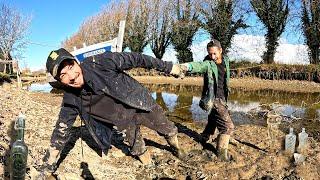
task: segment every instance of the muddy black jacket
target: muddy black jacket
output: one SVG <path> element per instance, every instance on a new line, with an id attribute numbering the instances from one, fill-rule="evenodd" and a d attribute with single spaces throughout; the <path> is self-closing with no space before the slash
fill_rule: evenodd
<path id="1" fill-rule="evenodd" d="M 151 95 L 148 90 L 137 81 L 123 71 L 133 68 L 140 67 L 149 69 L 153 68 L 166 73 L 170 73 L 172 66 L 172 62 L 165 62 L 159 59 L 137 53 L 114 53 L 109 52 L 87 58 L 80 64 L 83 74 L 85 83 L 84 88 L 80 90 L 70 89 L 65 89 L 60 115 L 51 139 L 51 144 L 59 149 L 64 146 L 65 141 L 61 140 L 59 142 L 59 137 L 66 137 L 67 130 L 63 131 L 59 130 L 61 123 L 66 124 L 70 130 L 78 114 L 83 119 L 89 131 L 93 138 L 102 150 L 107 150 L 110 145 L 112 124 L 95 119 L 89 112 L 94 106 L 84 106 L 82 101 L 90 99 L 92 95 L 104 95 L 109 96 L 115 100 L 123 103 L 129 107 L 139 109 L 146 111 L 150 111 L 151 107 L 154 103 Z M 90 102 L 90 104 L 94 104 L 96 102 Z M 61 134 L 62 131 L 65 134 Z"/>

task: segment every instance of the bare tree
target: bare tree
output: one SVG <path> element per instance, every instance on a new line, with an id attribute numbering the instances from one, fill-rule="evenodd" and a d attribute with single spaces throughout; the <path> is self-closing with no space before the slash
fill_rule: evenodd
<path id="1" fill-rule="evenodd" d="M 126 25 L 124 39 L 124 47 L 128 47 L 132 50 L 130 51 L 139 52 L 143 52 L 144 47 L 148 44 L 148 30 L 149 25 L 150 13 L 152 11 L 150 3 L 150 0 L 130 0 L 129 2 L 127 14 L 126 19 Z"/>
<path id="2" fill-rule="evenodd" d="M 200 26 L 200 23 L 198 17 L 200 16 L 195 5 L 199 3 L 195 0 L 176 0 L 175 9 L 176 13 L 175 14 L 176 19 L 173 26 L 172 37 L 172 43 L 174 47 L 174 48 L 177 52 L 177 58 L 179 62 L 180 63 L 189 62 L 193 61 L 192 51 L 191 53 L 190 47 L 192 44 L 193 38 L 195 34 L 198 30 Z"/>
<path id="3" fill-rule="evenodd" d="M 236 3 L 232 0 L 204 0 L 201 9 L 202 15 L 204 19 L 203 28 L 207 30 L 210 34 L 212 39 L 216 39 L 220 41 L 222 46 L 224 50 L 222 53 L 227 54 L 228 50 L 231 46 L 231 42 L 233 37 L 237 32 L 240 28 L 246 28 L 247 26 L 241 16 L 236 19 L 235 13 L 234 11 Z"/>
<path id="4" fill-rule="evenodd" d="M 171 35 L 173 19 L 172 14 L 172 5 L 171 0 L 153 0 L 153 9 L 151 17 L 150 28 L 150 34 L 149 32 L 150 38 L 150 45 L 153 52 L 157 58 L 162 59 L 166 49 L 170 44 Z"/>
<path id="5" fill-rule="evenodd" d="M 274 56 L 276 52 L 276 48 L 277 48 L 279 44 L 278 42 L 280 35 L 284 32 L 287 19 L 289 13 L 288 0 L 250 0 L 251 4 L 254 10 L 259 18 L 267 29 L 267 32 L 265 36 L 266 38 L 266 46 L 267 50 L 264 53 L 262 57 L 264 63 L 271 64 L 269 63 L 274 63 Z"/>
<path id="6" fill-rule="evenodd" d="M 118 36 L 119 24 L 121 20 L 125 20 L 128 7 L 128 2 L 124 0 L 113 0 L 115 1 L 109 3 L 106 7 L 103 8 L 102 12 L 98 14 L 97 20 L 93 21 L 95 25 L 94 26 L 96 30 L 97 28 L 97 35 L 96 40 L 97 42 L 106 41 L 110 40 Z"/>
<path id="7" fill-rule="evenodd" d="M 75 34 L 68 38 L 63 42 L 62 41 L 62 46 L 70 50 L 74 47 L 82 47 L 83 43 L 89 45 L 101 42 L 110 40 L 116 37 L 119 29 L 119 25 L 120 21 L 125 19 L 126 15 L 127 7 L 128 2 L 124 1 L 112 1 L 107 5 L 96 15 L 90 17 L 86 19 Z"/>
<path id="8" fill-rule="evenodd" d="M 68 50 L 71 51 L 73 50 L 73 47 L 77 47 L 78 48 L 82 47 L 82 45 L 84 41 L 83 37 L 78 33 L 80 32 L 78 32 L 76 33 L 71 36 L 67 38 L 61 43 L 62 47 L 63 47 Z"/>
<path id="9" fill-rule="evenodd" d="M 31 22 L 31 16 L 25 16 L 17 10 L 7 5 L 3 4 L 2 4 L 0 8 L 0 53 L 1 53 L 4 60 L 9 60 L 11 59 L 11 55 L 19 54 L 25 47 L 27 43 L 26 37 L 27 33 L 27 31 Z M 5 68 L 6 70 L 6 65 Z"/>
<path id="10" fill-rule="evenodd" d="M 101 22 L 103 21 L 103 16 L 99 15 L 88 17 L 85 21 L 80 27 L 78 33 L 78 35 L 82 38 L 80 38 L 82 41 L 81 45 L 84 43 L 88 45 L 94 44 L 98 42 L 104 41 L 107 39 L 105 38 L 101 38 L 103 32 L 101 31 L 106 27 L 101 27 L 105 24 L 102 24 Z M 99 26 L 99 24 L 100 22 L 101 24 L 101 26 Z"/>
<path id="11" fill-rule="evenodd" d="M 319 56 L 320 54 L 320 4 L 320 0 L 303 0 L 302 3 L 302 17 L 301 15 L 302 23 L 302 29 L 306 38 L 305 40 L 307 45 L 309 48 L 309 55 L 310 63 L 313 64 L 320 64 Z"/>

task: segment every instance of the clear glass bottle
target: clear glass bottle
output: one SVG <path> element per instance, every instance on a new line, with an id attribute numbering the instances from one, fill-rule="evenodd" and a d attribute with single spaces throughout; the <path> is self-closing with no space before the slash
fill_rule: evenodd
<path id="1" fill-rule="evenodd" d="M 21 113 L 15 123 L 15 128 L 17 131 L 17 138 L 15 142 L 13 143 L 10 154 L 10 162 L 11 160 L 10 169 L 10 179 L 15 180 L 24 180 L 25 178 L 27 162 L 28 150 L 28 148 L 24 142 L 24 134 L 25 122 L 25 118 Z"/>
<path id="2" fill-rule="evenodd" d="M 305 132 L 305 128 L 302 128 L 302 130 L 298 135 L 299 142 L 298 149 L 300 152 L 304 151 L 306 149 L 307 145 L 308 134 Z"/>
<path id="3" fill-rule="evenodd" d="M 267 127 L 268 131 L 269 147 L 270 151 L 276 151 L 276 142 L 277 138 L 276 136 L 278 129 L 278 127 L 281 122 L 281 117 L 280 117 L 277 115 L 268 114 L 267 117 Z"/>
<path id="4" fill-rule="evenodd" d="M 293 153 L 295 152 L 296 136 L 293 132 L 293 128 L 290 128 L 289 134 L 286 135 L 285 140 L 285 150 L 288 152 Z"/>

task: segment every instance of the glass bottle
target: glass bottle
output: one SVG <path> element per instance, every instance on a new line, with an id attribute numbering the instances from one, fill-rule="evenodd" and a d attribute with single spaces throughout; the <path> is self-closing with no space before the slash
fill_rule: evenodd
<path id="1" fill-rule="evenodd" d="M 13 180 L 24 180 L 25 178 L 27 162 L 28 150 L 28 148 L 24 142 L 24 134 L 25 122 L 25 118 L 21 113 L 15 123 L 15 128 L 17 131 L 17 138 L 15 142 L 13 143 L 10 154 L 10 158 L 11 162 L 10 167 L 10 179 Z"/>
<path id="2" fill-rule="evenodd" d="M 281 117 L 280 117 L 277 115 L 268 114 L 267 117 L 267 127 L 268 131 L 269 147 L 270 151 L 276 151 L 276 142 L 277 138 L 276 136 L 278 129 L 279 124 L 281 123 Z"/>
<path id="3" fill-rule="evenodd" d="M 295 152 L 296 136 L 293 132 L 293 128 L 290 128 L 289 134 L 286 135 L 285 140 L 285 150 L 288 152 L 293 153 Z"/>
<path id="4" fill-rule="evenodd" d="M 305 128 L 302 128 L 302 130 L 298 135 L 299 142 L 298 149 L 300 152 L 305 150 L 307 146 L 307 143 L 308 135 L 305 131 Z"/>

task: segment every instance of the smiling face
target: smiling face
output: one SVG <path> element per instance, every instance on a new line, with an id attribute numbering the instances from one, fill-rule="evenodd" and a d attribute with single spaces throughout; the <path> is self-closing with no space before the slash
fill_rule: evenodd
<path id="1" fill-rule="evenodd" d="M 72 60 L 64 60 L 61 64 L 58 71 L 59 73 L 58 77 L 59 77 L 60 82 L 64 84 L 65 85 L 75 88 L 81 88 L 84 84 L 84 80 L 82 71 L 80 66 L 76 61 Z"/>
<path id="2" fill-rule="evenodd" d="M 207 50 L 208 51 L 208 55 L 212 60 L 217 61 L 221 61 L 222 59 L 222 48 L 220 48 L 216 46 L 211 46 L 213 47 L 208 47 Z"/>

